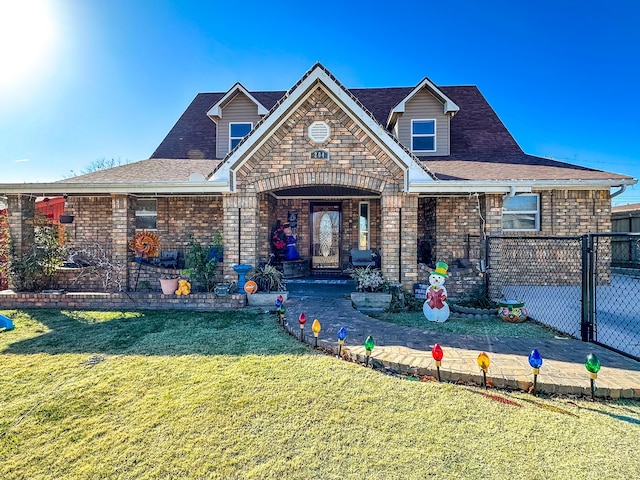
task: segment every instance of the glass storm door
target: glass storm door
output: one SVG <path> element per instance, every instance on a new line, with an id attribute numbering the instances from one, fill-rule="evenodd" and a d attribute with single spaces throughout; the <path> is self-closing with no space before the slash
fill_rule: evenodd
<path id="1" fill-rule="evenodd" d="M 341 210 L 340 204 L 311 204 L 311 238 L 312 266 L 313 270 L 334 270 L 340 268 L 340 238 Z"/>

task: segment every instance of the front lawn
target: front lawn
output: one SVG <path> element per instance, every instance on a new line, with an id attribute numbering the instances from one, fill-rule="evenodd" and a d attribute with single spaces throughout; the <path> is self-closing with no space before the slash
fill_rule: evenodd
<path id="1" fill-rule="evenodd" d="M 48 310 L 0 311 L 14 320 L 16 329 L 0 334 L 0 479 L 86 478 L 91 479 L 127 478 L 302 479 L 419 479 L 428 478 L 527 479 L 550 478 L 593 479 L 635 478 L 640 468 L 637 446 L 640 442 L 640 402 L 624 401 L 605 403 L 565 398 L 539 399 L 523 393 L 508 394 L 449 384 L 423 383 L 390 376 L 316 352 L 284 333 L 272 316 L 245 313 L 143 312 L 80 312 Z"/>
<path id="2" fill-rule="evenodd" d="M 439 332 L 460 334 L 505 337 L 538 338 L 553 338 L 561 333 L 530 320 L 520 323 L 503 322 L 497 315 L 479 318 L 471 316 L 464 316 L 454 313 L 444 323 L 428 321 L 422 311 L 419 312 L 407 312 L 399 313 L 383 312 L 369 314 L 385 322 Z"/>

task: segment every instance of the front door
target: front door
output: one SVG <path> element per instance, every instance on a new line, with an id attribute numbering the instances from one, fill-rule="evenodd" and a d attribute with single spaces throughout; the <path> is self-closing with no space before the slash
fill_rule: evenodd
<path id="1" fill-rule="evenodd" d="M 311 208 L 310 221 L 311 243 L 310 248 L 312 261 L 311 266 L 312 270 L 321 271 L 336 270 L 340 269 L 340 242 L 341 234 L 340 230 L 341 220 L 341 204 L 335 203 L 312 203 L 310 207 Z"/>

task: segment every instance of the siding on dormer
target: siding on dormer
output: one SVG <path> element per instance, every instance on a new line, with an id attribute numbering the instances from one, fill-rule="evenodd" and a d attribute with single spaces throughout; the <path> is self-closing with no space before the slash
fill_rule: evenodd
<path id="1" fill-rule="evenodd" d="M 217 154 L 217 158 L 224 158 L 229 152 L 229 124 L 239 122 L 251 122 L 254 128 L 260 118 L 257 105 L 253 102 L 245 95 L 239 92 L 222 108 L 222 118 L 218 120 L 217 125 L 216 150 Z"/>
<path id="2" fill-rule="evenodd" d="M 434 96 L 427 89 L 423 89 L 413 96 L 410 100 L 406 102 L 405 111 L 399 118 L 397 124 L 398 140 L 411 151 L 411 119 L 436 119 L 436 151 L 427 153 L 426 152 L 416 153 L 420 156 L 441 156 L 450 154 L 450 116 L 444 113 L 444 104 Z"/>

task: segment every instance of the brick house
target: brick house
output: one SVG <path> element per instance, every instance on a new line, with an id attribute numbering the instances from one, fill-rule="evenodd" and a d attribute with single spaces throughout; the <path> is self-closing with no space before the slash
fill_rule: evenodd
<path id="1" fill-rule="evenodd" d="M 322 64 L 316 64 L 288 91 L 251 92 L 238 82 L 226 92 L 198 94 L 151 156 L 142 161 L 51 183 L 0 185 L 0 193 L 8 197 L 10 234 L 18 246 L 27 236 L 34 195 L 68 195 L 66 213 L 76 216 L 73 224 L 66 227 L 72 242 L 100 241 L 108 246 L 114 261 L 131 262 L 127 243 L 138 227 L 157 230 L 164 250 L 186 245 L 188 232 L 203 243 L 211 241 L 214 230 L 223 234 L 224 258 L 221 279 L 236 280 L 233 264 L 252 264 L 268 261 L 272 253 L 271 234 L 277 222 L 295 221 L 300 255 L 312 272 L 340 272 L 349 266 L 352 250 L 374 250 L 379 256 L 379 265 L 385 277 L 406 287 L 425 279 L 436 260 L 449 263 L 453 292 L 471 288 L 480 278 L 483 238 L 498 234 L 526 236 L 570 235 L 611 230 L 611 190 L 636 183 L 634 178 L 525 154 L 475 86 L 438 86 L 426 78 L 413 87 L 346 89 Z"/>

